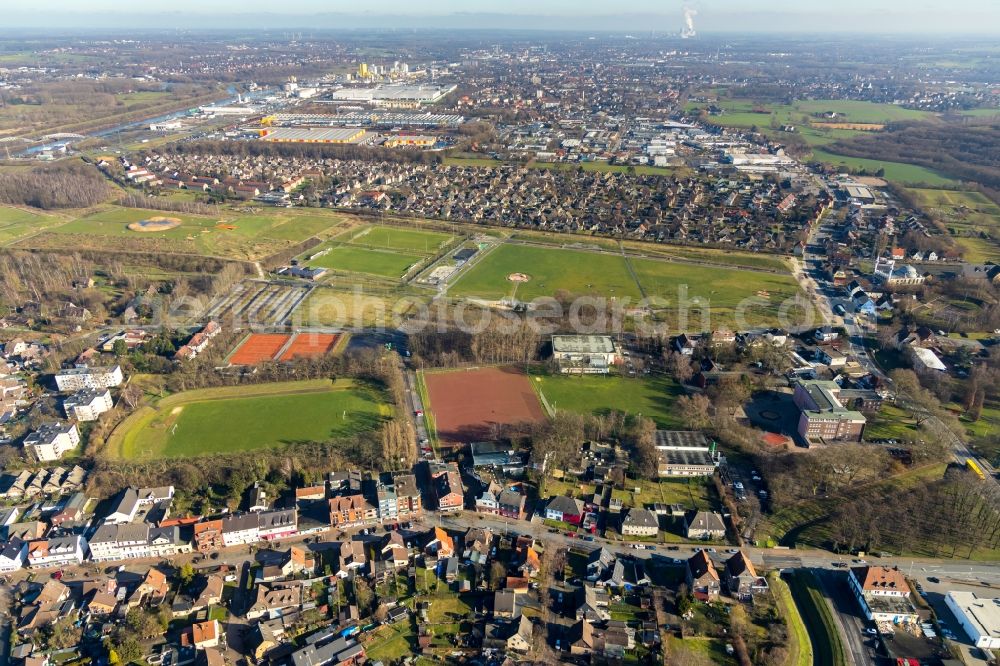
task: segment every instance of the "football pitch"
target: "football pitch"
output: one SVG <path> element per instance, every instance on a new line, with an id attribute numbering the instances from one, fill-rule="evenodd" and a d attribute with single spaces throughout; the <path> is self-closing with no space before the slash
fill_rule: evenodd
<path id="1" fill-rule="evenodd" d="M 412 266 L 422 259 L 419 255 L 349 246 L 338 246 L 330 248 L 321 256 L 307 262 L 309 266 L 326 268 L 338 271 L 369 274 L 389 278 L 400 278 Z"/>
<path id="2" fill-rule="evenodd" d="M 108 452 L 112 457 L 131 458 L 173 458 L 259 449 L 312 441 L 325 441 L 375 429 L 389 414 L 389 408 L 372 388 L 343 381 L 316 380 L 189 391 L 172 395 L 159 401 L 154 407 L 144 407 L 125 420 L 109 438 Z"/>
<path id="3" fill-rule="evenodd" d="M 674 402 L 684 391 L 671 379 L 661 375 L 632 378 L 615 375 L 553 375 L 533 373 L 530 377 L 535 390 L 543 396 L 550 408 L 592 415 L 603 415 L 614 411 L 626 413 L 632 416 L 640 415 L 653 419 L 659 428 L 668 429 L 684 428 L 674 409 Z"/>
<path id="4" fill-rule="evenodd" d="M 479 298 L 490 300 L 513 299 L 525 302 L 541 297 L 552 297 L 562 294 L 624 299 L 634 306 L 646 295 L 657 311 L 686 330 L 734 325 L 737 313 L 742 311 L 745 322 L 752 325 L 768 325 L 776 322 L 780 309 L 801 292 L 792 275 L 712 265 L 631 257 L 627 259 L 619 254 L 513 244 L 507 243 L 482 258 L 457 280 L 448 292 L 450 296 Z M 514 282 L 508 278 L 514 274 L 524 274 L 528 281 Z M 802 315 L 800 311 L 792 307 L 788 314 L 793 319 Z M 679 313 L 684 309 L 690 313 L 686 323 Z"/>

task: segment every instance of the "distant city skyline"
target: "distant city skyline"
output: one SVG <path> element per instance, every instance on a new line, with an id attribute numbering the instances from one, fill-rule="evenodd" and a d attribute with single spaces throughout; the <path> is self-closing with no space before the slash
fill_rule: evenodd
<path id="1" fill-rule="evenodd" d="M 478 0 L 474 3 L 451 0 L 426 0 L 418 3 L 395 0 L 361 3 L 338 0 L 287 0 L 279 5 L 270 0 L 176 0 L 168 5 L 145 6 L 133 4 L 124 9 L 120 0 L 5 0 L 3 33 L 20 28 L 51 29 L 135 28 L 148 29 L 269 29 L 406 28 L 580 30 L 679 33 L 684 23 L 684 8 L 693 9 L 697 32 L 742 33 L 952 33 L 1000 34 L 1000 4 L 992 0 L 964 0 L 954 3 L 924 0 L 842 0 L 835 5 L 813 0 L 687 0 L 631 0 L 625 13 L 601 0 Z"/>

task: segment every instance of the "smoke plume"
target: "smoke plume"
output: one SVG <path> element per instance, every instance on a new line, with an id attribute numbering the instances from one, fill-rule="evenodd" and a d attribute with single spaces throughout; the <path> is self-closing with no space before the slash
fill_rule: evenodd
<path id="1" fill-rule="evenodd" d="M 693 37 L 696 35 L 693 18 L 697 15 L 697 11 L 686 6 L 684 9 L 684 22 L 685 24 L 681 31 L 681 37 L 685 39 Z"/>

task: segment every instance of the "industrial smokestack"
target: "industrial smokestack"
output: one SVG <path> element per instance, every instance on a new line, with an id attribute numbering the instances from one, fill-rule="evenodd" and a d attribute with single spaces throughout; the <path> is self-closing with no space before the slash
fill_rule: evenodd
<path id="1" fill-rule="evenodd" d="M 685 24 L 681 31 L 681 38 L 686 39 L 693 37 L 696 35 L 693 19 L 698 13 L 696 10 L 686 7 L 684 9 L 684 22 Z"/>

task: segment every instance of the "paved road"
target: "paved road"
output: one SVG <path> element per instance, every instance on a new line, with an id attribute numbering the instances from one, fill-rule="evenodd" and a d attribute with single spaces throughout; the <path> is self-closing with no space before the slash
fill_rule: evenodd
<path id="1" fill-rule="evenodd" d="M 830 607 L 832 616 L 844 640 L 845 648 L 850 654 L 852 662 L 857 666 L 874 666 L 873 655 L 874 638 L 863 633 L 868 623 L 861 614 L 857 602 L 849 592 L 845 573 L 821 569 L 816 572 L 825 598 Z"/>

